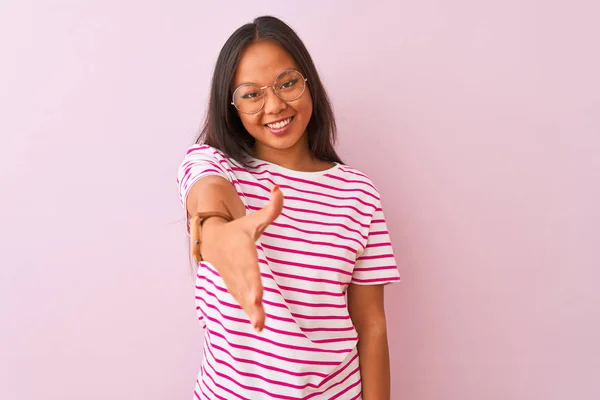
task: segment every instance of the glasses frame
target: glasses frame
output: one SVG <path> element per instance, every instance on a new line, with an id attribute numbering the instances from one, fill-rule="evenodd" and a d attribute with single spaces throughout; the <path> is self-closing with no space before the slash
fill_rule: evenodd
<path id="1" fill-rule="evenodd" d="M 282 101 L 288 103 L 294 101 L 298 99 L 304 94 L 308 80 L 301 72 L 295 69 L 286 69 L 279 73 L 274 80 L 273 84 L 264 86 L 259 88 L 261 92 L 262 100 L 262 105 L 257 111 L 253 112 L 245 112 L 240 110 L 236 105 L 234 100 L 236 92 L 241 88 L 245 86 L 255 86 L 252 84 L 243 84 L 237 87 L 234 91 L 232 95 L 232 99 L 231 103 L 239 112 L 244 114 L 251 115 L 255 114 L 259 112 L 264 108 L 266 101 L 266 96 L 265 89 L 271 87 L 275 95 Z M 275 88 L 275 85 L 280 76 L 289 72 L 293 72 L 298 73 L 303 80 L 304 84 L 302 91 L 296 98 L 289 100 L 285 100 L 280 97 Z"/>

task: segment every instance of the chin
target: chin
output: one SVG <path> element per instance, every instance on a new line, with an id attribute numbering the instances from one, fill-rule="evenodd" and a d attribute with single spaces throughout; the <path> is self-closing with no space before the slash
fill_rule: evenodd
<path id="1" fill-rule="evenodd" d="M 271 136 L 263 139 L 265 140 L 258 140 L 261 144 L 270 148 L 281 150 L 287 150 L 295 147 L 299 145 L 305 140 L 303 140 L 304 134 L 298 135 L 288 135 L 281 137 L 272 137 L 275 135 L 268 135 Z"/>
<path id="2" fill-rule="evenodd" d="M 300 143 L 304 141 L 305 134 L 301 134 L 294 132 L 290 132 L 280 136 L 274 134 L 267 129 L 269 128 L 262 128 L 260 134 L 251 134 L 254 138 L 257 144 L 260 143 L 260 145 L 270 148 L 280 150 L 286 150 L 292 148 L 296 146 Z"/>

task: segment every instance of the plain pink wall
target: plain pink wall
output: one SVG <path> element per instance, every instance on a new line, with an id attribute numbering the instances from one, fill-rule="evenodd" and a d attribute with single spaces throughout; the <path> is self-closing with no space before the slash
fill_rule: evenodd
<path id="1" fill-rule="evenodd" d="M 220 48 L 233 29 L 264 12 L 286 19 L 306 41 L 334 101 L 341 135 L 340 150 L 346 162 L 369 174 L 381 190 L 404 283 L 389 287 L 387 299 L 395 400 L 600 399 L 600 290 L 600 234 L 600 100 L 597 2 L 515 0 L 490 2 L 472 1 L 319 2 L 88 1 L 43 1 L 3 0 L 0 5 L 0 298 L 0 398 L 4 400 L 73 400 L 190 399 L 200 359 L 201 329 L 196 321 L 185 239 L 175 183 L 176 168 L 202 120 L 212 68 Z"/>

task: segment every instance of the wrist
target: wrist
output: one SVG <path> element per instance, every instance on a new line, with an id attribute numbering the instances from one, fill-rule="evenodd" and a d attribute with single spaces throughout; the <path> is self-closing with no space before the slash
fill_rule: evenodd
<path id="1" fill-rule="evenodd" d="M 230 222 L 223 218 L 216 216 L 205 219 L 202 223 L 201 232 L 202 232 L 202 236 L 201 240 L 206 237 L 211 236 L 215 229 L 226 224 Z"/>
<path id="2" fill-rule="evenodd" d="M 218 212 L 203 212 L 201 213 L 197 213 L 192 216 L 190 223 L 191 238 L 192 246 L 192 254 L 197 262 L 203 261 L 201 250 L 204 246 L 202 244 L 206 238 L 211 239 L 213 238 L 211 232 L 213 232 L 215 227 L 222 225 L 233 220 L 233 217 L 229 214 L 225 214 Z"/>

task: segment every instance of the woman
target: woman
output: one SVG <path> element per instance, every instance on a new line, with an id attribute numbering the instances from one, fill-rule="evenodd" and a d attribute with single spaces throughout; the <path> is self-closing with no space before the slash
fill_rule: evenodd
<path id="1" fill-rule="evenodd" d="M 274 17 L 261 17 L 235 31 L 222 48 L 215 67 L 206 122 L 197 143 L 190 148 L 179 169 L 178 178 L 181 200 L 187 212 L 193 254 L 199 262 L 196 283 L 196 302 L 199 318 L 205 327 L 204 358 L 195 389 L 197 399 L 352 399 L 381 400 L 390 399 L 390 376 L 383 286 L 399 279 L 379 194 L 367 176 L 343 164 L 333 148 L 336 131 L 332 108 L 309 53 L 293 29 Z"/>

